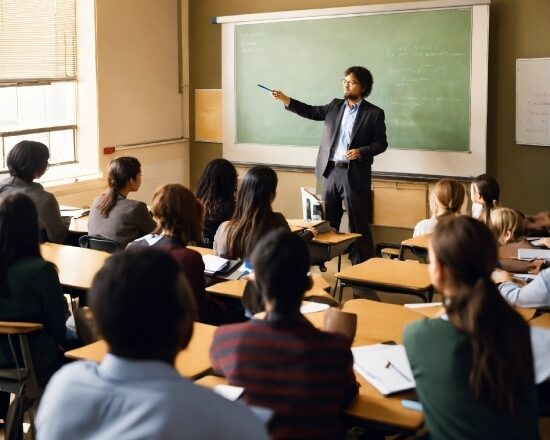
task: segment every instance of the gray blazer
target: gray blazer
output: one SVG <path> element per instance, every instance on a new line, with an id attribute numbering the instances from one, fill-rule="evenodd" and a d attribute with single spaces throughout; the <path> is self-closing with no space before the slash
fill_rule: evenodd
<path id="1" fill-rule="evenodd" d="M 91 207 L 88 225 L 88 233 L 91 235 L 99 235 L 119 242 L 123 250 L 128 243 L 138 238 L 148 234 L 156 227 L 155 223 L 145 203 L 139 201 L 127 199 L 123 196 L 119 194 L 116 203 L 110 212 L 107 218 L 103 217 L 98 210 L 98 206 L 103 196 L 96 197 Z"/>
<path id="2" fill-rule="evenodd" d="M 59 205 L 54 195 L 44 190 L 41 184 L 34 182 L 27 182 L 17 177 L 11 176 L 0 182 L 0 192 L 11 192 L 20 191 L 29 197 L 33 202 L 37 210 L 40 229 L 46 232 L 48 240 L 55 243 L 63 243 L 68 233 L 68 226 L 63 221 L 60 212 Z"/>

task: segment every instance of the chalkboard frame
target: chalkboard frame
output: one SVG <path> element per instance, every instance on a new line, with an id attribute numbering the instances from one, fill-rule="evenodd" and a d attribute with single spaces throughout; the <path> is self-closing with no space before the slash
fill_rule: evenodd
<path id="1" fill-rule="evenodd" d="M 222 17 L 217 17 L 214 21 L 222 24 L 222 81 L 224 122 L 223 123 L 223 156 L 230 160 L 242 162 L 292 166 L 314 166 L 318 147 L 305 147 L 274 145 L 236 144 L 235 43 L 235 24 L 252 23 L 256 24 L 281 21 L 353 16 L 369 14 L 472 7 L 472 39 L 470 85 L 470 143 L 468 152 L 451 152 L 416 150 L 389 149 L 384 153 L 376 157 L 373 166 L 373 171 L 391 175 L 409 174 L 418 175 L 473 176 L 486 172 L 487 87 L 488 77 L 489 7 L 490 0 L 436 0 L 415 2 L 294 11 L 290 11 Z"/>

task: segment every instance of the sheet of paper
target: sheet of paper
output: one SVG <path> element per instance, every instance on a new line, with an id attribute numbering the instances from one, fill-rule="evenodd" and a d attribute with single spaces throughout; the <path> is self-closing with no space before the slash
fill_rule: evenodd
<path id="1" fill-rule="evenodd" d="M 316 302 L 304 301 L 303 300 L 300 310 L 301 313 L 304 314 L 320 312 L 328 309 L 330 305 Z"/>
<path id="2" fill-rule="evenodd" d="M 401 391 L 412 389 L 415 387 L 415 383 L 407 356 L 403 345 L 395 345 L 376 344 L 366 346 L 356 347 L 352 348 L 354 363 L 354 369 L 375 387 L 380 392 L 384 395 L 388 395 Z"/>
<path id="3" fill-rule="evenodd" d="M 232 401 L 236 401 L 244 392 L 244 388 L 225 384 L 219 384 L 214 387 L 213 391 L 217 394 L 227 399 Z"/>

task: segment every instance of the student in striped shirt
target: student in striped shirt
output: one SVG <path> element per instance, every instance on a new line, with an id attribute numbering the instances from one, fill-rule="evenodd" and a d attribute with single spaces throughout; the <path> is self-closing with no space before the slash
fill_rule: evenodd
<path id="1" fill-rule="evenodd" d="M 255 281 L 265 303 L 267 314 L 265 320 L 254 319 L 248 322 L 218 327 L 211 349 L 211 359 L 214 370 L 225 375 L 230 384 L 246 388 L 244 396 L 248 404 L 270 408 L 274 413 L 270 426 L 271 434 L 274 439 L 341 438 L 343 434 L 342 418 L 343 410 L 356 395 L 358 390 L 352 368 L 353 361 L 350 349 L 351 341 L 342 335 L 318 330 L 299 312 L 304 292 L 312 286 L 309 274 L 309 256 L 307 246 L 299 237 L 285 230 L 276 230 L 265 236 L 256 246 L 251 258 L 255 273 Z"/>

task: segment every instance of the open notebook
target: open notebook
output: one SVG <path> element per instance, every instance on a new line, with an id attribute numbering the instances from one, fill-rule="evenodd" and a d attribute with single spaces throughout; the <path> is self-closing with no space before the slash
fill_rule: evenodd
<path id="1" fill-rule="evenodd" d="M 412 389 L 416 386 L 406 353 L 403 345 L 374 344 L 352 348 L 354 363 L 354 369 L 378 390 L 382 394 L 386 396 L 395 393 Z"/>

